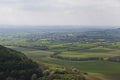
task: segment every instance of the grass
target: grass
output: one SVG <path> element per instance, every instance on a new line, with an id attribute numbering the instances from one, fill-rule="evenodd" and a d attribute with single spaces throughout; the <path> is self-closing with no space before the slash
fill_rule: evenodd
<path id="1" fill-rule="evenodd" d="M 94 57 L 105 57 L 103 58 L 107 57 L 118 56 L 120 55 L 120 52 L 119 54 L 120 51 L 117 51 L 115 52 L 103 53 L 99 53 L 85 52 L 78 52 L 80 53 L 76 52 L 64 52 L 60 54 L 59 55 L 63 57 L 70 57 L 73 58 L 71 57 L 81 58 Z"/>
<path id="2" fill-rule="evenodd" d="M 73 52 L 69 51 L 63 52 L 60 54 L 58 55 L 64 57 L 69 57 L 74 58 L 72 57 L 81 58 L 94 57 L 102 57 L 107 58 L 105 57 L 119 56 L 120 54 L 120 50 L 117 49 L 115 50 L 107 48 L 94 48 L 84 51 L 78 51 L 80 52 L 71 51 Z"/>
<path id="3" fill-rule="evenodd" d="M 25 52 L 26 55 L 30 58 L 31 58 L 35 60 L 41 60 L 41 58 L 45 58 L 54 53 L 52 52 L 39 50 L 35 50 L 37 51 L 29 51 Z"/>
<path id="4" fill-rule="evenodd" d="M 88 75 L 90 79 L 91 80 L 95 79 L 96 80 L 109 80 L 105 75 L 98 73 L 87 73 L 90 75 Z"/>
<path id="5" fill-rule="evenodd" d="M 50 55 L 54 53 L 49 51 L 34 50 L 17 47 L 10 47 L 15 49 L 18 50 L 22 50 L 22 52 L 23 52 L 29 57 L 35 60 L 39 60 L 47 63 L 56 64 L 68 67 L 75 67 L 82 71 L 86 72 L 101 73 L 120 73 L 120 63 L 113 62 L 103 61 L 74 61 L 62 60 L 54 58 L 51 58 Z M 86 56 L 87 57 L 91 55 L 92 57 L 92 55 L 94 56 L 98 55 L 96 56 L 100 55 L 98 56 L 107 56 L 105 55 L 110 56 L 110 55 L 112 56 L 118 54 L 116 55 L 120 55 L 119 50 L 116 50 L 118 51 L 114 51 L 117 53 L 111 52 L 110 51 L 108 55 L 108 53 L 104 54 L 106 53 L 99 54 L 101 53 L 91 53 L 93 54 L 89 53 L 81 53 L 84 57 Z M 69 56 L 75 57 L 79 55 L 80 53 L 74 53 L 67 52 L 67 53 L 62 54 L 64 53 L 61 54 L 66 56 L 66 54 Z"/>
<path id="6" fill-rule="evenodd" d="M 54 64 L 63 65 L 66 67 L 75 67 L 84 72 L 88 72 L 99 73 L 120 73 L 120 64 L 118 63 L 113 62 L 109 62 L 105 61 L 106 62 L 100 61 L 69 61 L 56 59 L 48 57 L 48 58 L 41 59 L 45 62 Z"/>
<path id="7" fill-rule="evenodd" d="M 120 74 L 104 74 L 105 77 L 106 75 L 108 79 L 111 80 L 120 80 Z"/>
<path id="8" fill-rule="evenodd" d="M 33 49 L 22 48 L 20 47 L 9 46 L 7 47 L 11 48 L 24 52 L 28 57 L 38 61 L 42 61 L 49 64 L 54 64 L 62 66 L 65 66 L 66 68 L 70 68 L 74 67 L 78 69 L 82 72 L 95 73 L 97 73 L 95 76 L 97 76 L 101 77 L 102 80 L 106 80 L 104 78 L 104 76 L 108 78 L 108 80 L 119 80 L 120 78 L 119 76 L 120 72 L 120 63 L 105 61 L 74 61 L 62 60 L 54 58 L 51 58 L 50 55 L 54 53 L 50 51 L 44 51 Z M 98 49 L 95 49 L 95 52 L 93 48 L 90 52 L 86 51 L 85 53 L 85 51 L 77 52 L 72 52 L 68 51 L 64 52 L 61 53 L 60 56 L 69 57 L 82 57 L 99 56 L 103 57 L 114 56 L 120 55 L 120 50 L 118 50 L 106 49 L 109 51 L 103 52 L 98 52 L 97 54 L 96 50 Z M 101 74 L 105 76 L 98 75 L 98 73 Z M 91 78 L 93 78 L 92 76 Z"/>

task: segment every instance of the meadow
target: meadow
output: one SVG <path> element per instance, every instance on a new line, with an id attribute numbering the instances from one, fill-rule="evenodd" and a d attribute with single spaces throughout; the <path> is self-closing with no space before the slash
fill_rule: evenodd
<path id="1" fill-rule="evenodd" d="M 22 51 L 23 52 L 30 58 L 31 58 L 36 61 L 40 61 L 41 63 L 41 61 L 47 64 L 55 64 L 61 66 L 63 66 L 69 69 L 69 68 L 73 68 L 74 67 L 78 69 L 82 72 L 86 72 L 90 74 L 99 74 L 99 76 L 100 78 L 102 74 L 104 77 L 102 78 L 108 78 L 108 80 L 119 80 L 119 78 L 120 78 L 118 74 L 120 74 L 120 63 L 118 62 L 112 62 L 104 60 L 104 61 L 93 60 L 91 61 L 76 61 L 64 60 L 56 58 L 51 58 L 53 57 L 49 56 L 55 53 L 51 51 L 52 50 L 48 51 L 33 49 L 24 48 L 12 46 L 7 46 L 7 47 Z M 106 57 L 115 56 L 119 56 L 120 54 L 120 50 L 118 49 L 111 49 L 105 48 L 104 47 L 105 52 L 98 52 L 97 54 L 97 51 L 99 51 L 98 48 L 96 48 L 92 49 L 94 48 L 88 50 L 91 50 L 91 52 L 87 51 L 77 52 L 63 52 L 59 54 L 60 56 L 67 57 L 73 57 L 78 58 L 78 57 L 82 58 L 91 57 L 95 56 L 93 57 L 100 56 L 106 58 Z M 103 49 L 104 48 L 99 48 L 99 49 Z M 95 51 L 93 50 L 95 49 Z"/>
<path id="2" fill-rule="evenodd" d="M 77 58 L 81 58 L 92 57 L 101 57 L 105 58 L 115 56 L 119 56 L 120 54 L 120 50 L 115 49 L 117 50 L 115 50 L 106 48 L 105 49 L 99 48 L 100 49 L 96 48 L 92 49 L 94 48 L 91 49 L 86 51 L 81 51 L 77 52 L 73 51 L 75 52 L 63 52 L 60 54 L 58 55 L 64 57 L 69 57 L 73 58 L 73 57 Z M 100 52 L 100 50 L 101 50 L 101 51 Z"/>

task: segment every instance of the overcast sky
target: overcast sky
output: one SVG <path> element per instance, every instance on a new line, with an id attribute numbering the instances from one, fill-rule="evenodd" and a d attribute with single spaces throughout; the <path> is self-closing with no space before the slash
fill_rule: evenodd
<path id="1" fill-rule="evenodd" d="M 120 0 L 0 0 L 0 25 L 90 25 L 107 26 L 105 25 L 114 26 L 120 26 Z"/>

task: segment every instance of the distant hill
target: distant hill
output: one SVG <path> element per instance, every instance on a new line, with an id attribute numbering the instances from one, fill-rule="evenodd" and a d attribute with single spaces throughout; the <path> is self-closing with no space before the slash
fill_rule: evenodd
<path id="1" fill-rule="evenodd" d="M 39 73 L 39 71 L 37 71 L 38 67 L 38 65 L 30 59 L 28 59 L 23 53 L 7 48 L 0 45 L 0 79 L 5 80 L 7 79 L 5 78 L 13 77 L 11 78 L 16 78 L 16 79 L 21 77 L 21 75 L 23 79 L 21 80 L 30 80 L 30 77 L 34 74 L 38 74 L 36 73 L 42 74 L 41 73 L 41 72 Z"/>

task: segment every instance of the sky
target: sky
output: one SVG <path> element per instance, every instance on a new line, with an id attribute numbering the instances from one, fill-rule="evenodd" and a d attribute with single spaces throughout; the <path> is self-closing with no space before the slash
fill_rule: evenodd
<path id="1" fill-rule="evenodd" d="M 120 0 L 0 0 L 0 25 L 86 25 L 102 26 L 120 26 Z"/>

